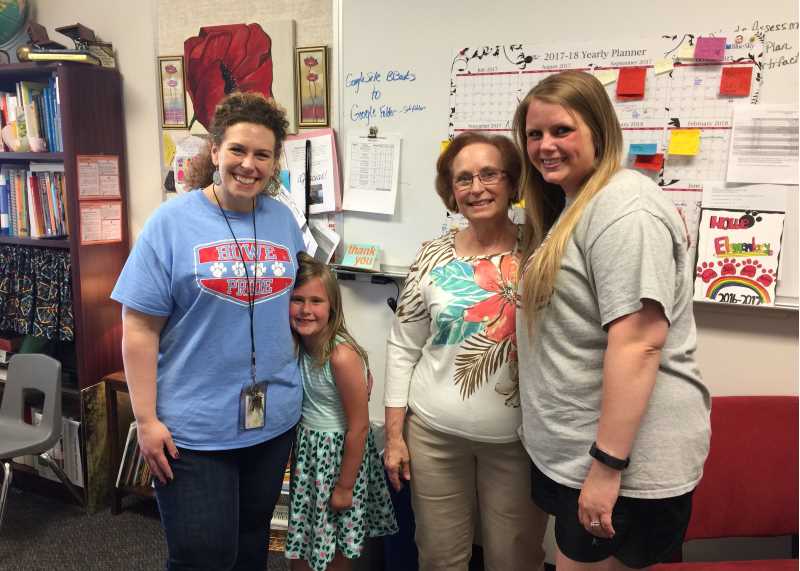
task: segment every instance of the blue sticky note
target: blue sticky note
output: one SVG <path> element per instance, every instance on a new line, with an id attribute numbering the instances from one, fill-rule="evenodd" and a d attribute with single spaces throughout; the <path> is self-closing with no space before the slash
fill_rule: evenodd
<path id="1" fill-rule="evenodd" d="M 653 155 L 657 154 L 657 143 L 648 143 L 644 144 L 640 143 L 641 144 L 630 144 L 629 154 L 634 155 Z"/>
<path id="2" fill-rule="evenodd" d="M 280 181 L 283 187 L 287 189 L 290 189 L 290 171 L 288 170 L 281 170 L 279 175 L 280 177 Z"/>

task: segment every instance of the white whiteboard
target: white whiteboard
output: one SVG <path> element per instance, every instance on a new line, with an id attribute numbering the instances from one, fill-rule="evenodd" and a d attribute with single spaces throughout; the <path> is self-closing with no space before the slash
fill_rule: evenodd
<path id="1" fill-rule="evenodd" d="M 727 35 L 737 29 L 746 35 L 756 28 L 765 34 L 764 78 L 759 97 L 762 103 L 798 103 L 797 31 L 798 9 L 795 0 L 775 0 L 756 7 L 743 0 L 703 2 L 680 0 L 670 3 L 636 3 L 612 0 L 597 4 L 583 1 L 565 0 L 556 4 L 511 0 L 496 3 L 474 0 L 409 0 L 398 3 L 370 0 L 339 0 L 334 59 L 338 70 L 337 117 L 340 142 L 350 133 L 366 133 L 368 126 L 377 126 L 380 132 L 400 134 L 402 141 L 399 192 L 394 216 L 345 212 L 343 233 L 345 241 L 378 243 L 384 248 L 384 264 L 408 266 L 421 242 L 441 233 L 446 211 L 434 190 L 435 163 L 441 142 L 452 131 L 450 89 L 451 67 L 455 50 L 466 47 L 516 44 L 551 46 L 555 50 L 567 45 L 594 43 L 598 45 L 630 44 L 638 39 L 649 44 L 662 36 L 689 33 L 696 35 Z M 785 230 L 783 262 L 792 287 L 790 291 L 778 285 L 778 295 L 797 302 L 797 209 Z"/>

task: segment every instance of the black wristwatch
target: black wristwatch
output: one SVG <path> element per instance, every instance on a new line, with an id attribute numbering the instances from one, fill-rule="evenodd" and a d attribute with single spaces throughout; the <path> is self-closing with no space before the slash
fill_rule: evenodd
<path id="1" fill-rule="evenodd" d="M 595 441 L 593 442 L 589 451 L 589 455 L 603 464 L 615 470 L 621 471 L 626 469 L 630 463 L 630 458 L 622 459 L 613 456 L 598 448 Z"/>

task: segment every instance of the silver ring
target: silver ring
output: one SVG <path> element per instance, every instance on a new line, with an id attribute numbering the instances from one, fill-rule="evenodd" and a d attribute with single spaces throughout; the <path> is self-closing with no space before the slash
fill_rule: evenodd
<path id="1" fill-rule="evenodd" d="M 591 526 L 589 527 L 599 527 L 601 526 L 601 522 L 599 521 L 590 521 L 589 525 Z"/>

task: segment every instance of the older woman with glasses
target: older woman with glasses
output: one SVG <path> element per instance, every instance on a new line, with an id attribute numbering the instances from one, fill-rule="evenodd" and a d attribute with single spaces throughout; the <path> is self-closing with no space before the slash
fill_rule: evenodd
<path id="1" fill-rule="evenodd" d="M 545 557 L 541 544 L 547 516 L 529 501 L 528 459 L 517 434 L 520 417 L 515 326 L 515 299 L 520 253 L 525 249 L 520 232 L 508 217 L 508 208 L 515 197 L 522 163 L 512 142 L 505 137 L 469 132 L 458 135 L 437 161 L 436 189 L 448 210 L 464 215 L 470 226 L 423 244 L 413 264 L 400 299 L 387 347 L 385 464 L 393 487 L 401 489 L 401 479 L 410 480 L 421 570 L 467 570 L 475 527 L 479 524 L 487 570 L 537 570 Z"/>

